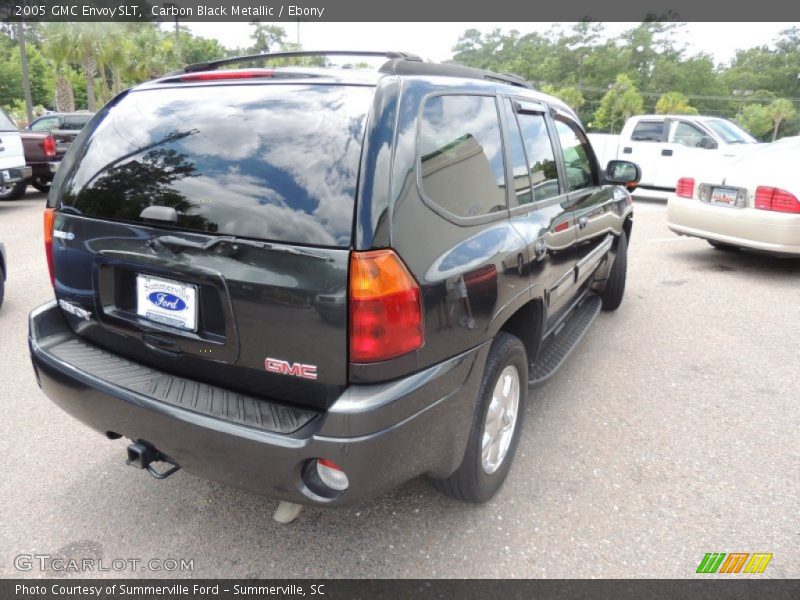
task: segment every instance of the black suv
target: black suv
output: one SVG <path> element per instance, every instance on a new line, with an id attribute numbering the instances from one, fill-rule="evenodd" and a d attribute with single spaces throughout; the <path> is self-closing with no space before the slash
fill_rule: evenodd
<path id="1" fill-rule="evenodd" d="M 31 313 L 29 341 L 36 376 L 45 393 L 65 411 L 110 438 L 129 437 L 128 462 L 162 478 L 181 467 L 193 473 L 297 503 L 342 506 L 426 473 L 449 496 L 477 503 L 491 498 L 507 475 L 521 430 L 528 388 L 552 376 L 601 309 L 615 310 L 623 297 L 632 215 L 631 189 L 639 179 L 636 165 L 616 160 L 603 173 L 575 113 L 558 100 L 535 91 L 518 78 L 458 66 L 427 63 L 407 53 L 379 53 L 387 59 L 379 70 L 286 67 L 221 69 L 236 62 L 270 60 L 276 55 L 230 59 L 199 65 L 124 92 L 104 107 L 79 135 L 54 179 L 45 214 L 46 251 L 56 299 Z"/>

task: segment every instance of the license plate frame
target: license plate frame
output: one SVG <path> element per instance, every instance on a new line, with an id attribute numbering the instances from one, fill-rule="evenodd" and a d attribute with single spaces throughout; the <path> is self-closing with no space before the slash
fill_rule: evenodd
<path id="1" fill-rule="evenodd" d="M 196 332 L 198 318 L 197 285 L 147 274 L 137 273 L 136 278 L 136 312 L 137 316 L 157 324 L 168 326 L 185 331 Z"/>

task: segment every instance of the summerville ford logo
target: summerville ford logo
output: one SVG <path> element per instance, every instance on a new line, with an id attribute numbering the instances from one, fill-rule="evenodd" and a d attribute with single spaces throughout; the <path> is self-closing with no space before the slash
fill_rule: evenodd
<path id="1" fill-rule="evenodd" d="M 186 304 L 182 299 L 168 292 L 154 292 L 148 295 L 149 301 L 154 305 L 161 308 L 172 311 L 182 311 L 186 309 Z"/>

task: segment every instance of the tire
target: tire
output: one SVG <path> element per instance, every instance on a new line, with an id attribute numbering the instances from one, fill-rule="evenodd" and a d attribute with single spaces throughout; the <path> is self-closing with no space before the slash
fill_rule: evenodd
<path id="1" fill-rule="evenodd" d="M 517 447 L 524 418 L 528 387 L 528 362 L 524 345 L 518 338 L 502 331 L 496 337 L 492 344 L 484 371 L 465 453 L 461 464 L 453 474 L 446 478 L 433 480 L 435 487 L 449 497 L 465 502 L 482 503 L 491 499 L 503 484 L 508 474 Z M 491 451 L 498 451 L 484 456 L 483 445 L 490 408 L 504 406 L 503 398 L 499 396 L 493 405 L 493 398 L 504 391 L 503 379 L 508 385 L 508 400 L 514 396 L 513 379 L 514 369 L 518 378 L 516 390 L 516 413 L 512 418 L 509 410 L 495 415 L 494 423 L 501 428 L 496 437 L 497 444 L 488 446 Z"/>
<path id="2" fill-rule="evenodd" d="M 52 179 L 45 180 L 40 177 L 34 177 L 31 182 L 32 186 L 39 191 L 44 193 L 48 193 L 51 187 Z"/>
<path id="3" fill-rule="evenodd" d="M 4 297 L 4 288 L 5 282 L 4 280 L 5 278 L 3 270 L 0 267 L 0 307 L 2 306 Z"/>
<path id="4" fill-rule="evenodd" d="M 623 230 L 618 239 L 616 257 L 604 289 L 601 294 L 602 304 L 603 311 L 614 311 L 619 307 L 622 301 L 624 294 L 626 282 L 627 260 L 627 237 Z"/>
<path id="5" fill-rule="evenodd" d="M 0 184 L 0 201 L 11 200 L 15 200 L 20 198 L 24 195 L 27 183 L 23 181 L 10 185 Z"/>
<path id="6" fill-rule="evenodd" d="M 714 248 L 718 250 L 731 252 L 732 251 L 737 251 L 738 248 L 729 244 L 724 243 L 713 240 L 707 240 L 708 243 Z"/>

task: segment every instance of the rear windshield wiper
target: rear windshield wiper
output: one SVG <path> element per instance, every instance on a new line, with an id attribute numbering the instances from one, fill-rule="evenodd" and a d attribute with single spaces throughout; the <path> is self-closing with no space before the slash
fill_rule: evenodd
<path id="1" fill-rule="evenodd" d="M 186 249 L 190 249 L 202 251 L 208 251 L 218 245 L 223 244 L 228 246 L 221 254 L 232 256 L 238 252 L 240 246 L 247 246 L 267 250 L 283 252 L 325 260 L 329 260 L 328 256 L 302 248 L 296 248 L 288 246 L 277 246 L 271 243 L 239 238 L 232 236 L 223 236 L 215 237 L 205 242 L 197 242 L 170 235 L 162 235 L 149 240 L 146 244 L 155 250 L 159 250 L 161 245 L 165 246 L 176 252 Z"/>

